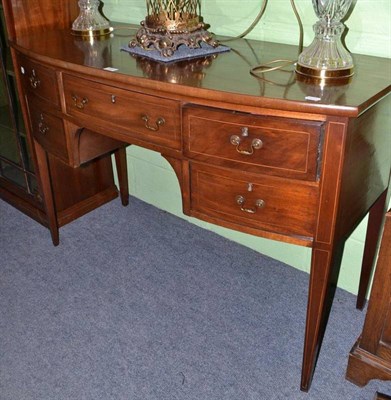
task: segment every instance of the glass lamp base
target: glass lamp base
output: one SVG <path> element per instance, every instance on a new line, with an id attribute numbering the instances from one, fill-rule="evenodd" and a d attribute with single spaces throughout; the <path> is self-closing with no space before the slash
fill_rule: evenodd
<path id="1" fill-rule="evenodd" d="M 340 80 L 345 80 L 351 77 L 354 73 L 353 66 L 353 60 L 350 54 L 343 45 L 341 41 L 341 36 L 344 30 L 344 25 L 338 21 L 334 21 L 330 22 L 322 19 L 314 25 L 315 37 L 313 41 L 299 56 L 296 68 L 297 73 L 311 79 L 320 80 L 325 83 L 329 83 Z"/>
<path id="2" fill-rule="evenodd" d="M 99 10 L 100 0 L 79 0 L 78 3 L 80 10 L 80 14 L 74 21 L 72 25 L 72 34 L 83 38 L 90 39 L 110 34 L 113 30 L 110 25 L 109 21 L 101 14 Z"/>

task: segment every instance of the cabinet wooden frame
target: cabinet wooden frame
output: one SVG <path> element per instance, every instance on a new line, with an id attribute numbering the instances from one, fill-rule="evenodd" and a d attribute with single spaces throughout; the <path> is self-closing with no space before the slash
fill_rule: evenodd
<path id="1" fill-rule="evenodd" d="M 295 52 L 294 47 L 281 44 L 233 41 L 236 52 L 222 54 L 212 60 L 192 61 L 162 68 L 150 61 L 134 58 L 117 50 L 129 40 L 115 35 L 100 44 L 108 49 L 95 65 L 88 57 L 89 45 L 75 41 L 70 34 L 69 25 L 72 10 L 66 1 L 57 0 L 60 23 L 50 25 L 50 36 L 38 23 L 24 25 L 25 16 L 16 22 L 16 29 L 28 34 L 15 37 L 12 43 L 15 62 L 23 58 L 55 71 L 60 99 L 60 109 L 48 109 L 49 113 L 63 120 L 66 136 L 76 127 L 91 133 L 89 143 L 94 142 L 93 133 L 102 136 L 128 144 L 135 144 L 161 153 L 175 170 L 181 189 L 184 213 L 217 224 L 267 238 L 311 247 L 312 253 L 302 371 L 301 389 L 307 391 L 310 386 L 336 286 L 344 241 L 369 211 L 369 223 L 373 227 L 366 240 L 361 289 L 359 300 L 363 302 L 379 236 L 381 220 L 379 212 L 384 212 L 388 192 L 391 158 L 386 146 L 390 137 L 390 86 L 386 72 L 389 61 L 365 56 L 356 56 L 356 74 L 347 86 L 320 89 L 317 85 L 295 81 L 286 88 L 275 85 L 261 84 L 249 74 L 249 67 L 245 60 L 253 60 L 255 54 L 263 54 L 272 58 L 285 58 Z M 243 182 L 247 198 L 262 185 L 278 186 L 276 193 L 283 197 L 284 182 L 290 189 L 296 185 L 301 195 L 313 195 L 313 199 L 304 201 L 302 211 L 297 205 L 290 211 L 300 213 L 301 224 L 291 229 L 282 229 L 276 212 L 269 223 L 243 223 L 236 208 L 231 217 L 227 211 L 222 219 L 217 208 L 225 193 L 217 193 L 213 203 L 209 192 L 200 197 L 196 180 L 198 171 L 205 171 L 216 177 L 216 170 L 236 182 Z M 88 114 L 89 95 L 73 93 L 74 82 L 81 82 L 84 89 L 91 83 L 99 92 L 100 101 L 117 96 L 133 99 L 153 99 L 151 104 L 174 104 L 173 112 L 168 115 L 165 108 L 153 107 L 153 116 L 141 111 L 117 122 L 95 113 Z M 290 139 L 289 132 L 309 132 L 309 140 L 303 141 L 302 133 L 286 144 L 291 152 L 288 167 L 278 169 L 278 161 L 271 158 L 264 164 L 258 160 L 256 166 L 252 156 L 258 157 L 259 146 L 247 147 L 245 128 L 265 119 L 269 128 L 265 142 L 268 146 L 277 130 Z M 222 158 L 209 150 L 212 144 L 197 138 L 203 134 L 199 127 L 193 132 L 186 121 L 191 110 L 199 109 L 206 126 L 217 132 L 215 115 L 234 115 L 239 122 L 239 134 L 220 128 L 227 136 L 222 146 Z M 50 200 L 50 192 L 61 190 L 57 181 L 53 179 L 53 155 L 35 140 L 40 169 L 44 172 L 44 187 Z M 257 204 L 238 202 L 235 195 L 228 207 L 237 207 L 247 217 L 263 210 Z M 8 2 L 10 16 L 16 12 L 27 13 L 30 2 L 19 1 Z M 125 156 L 123 152 L 118 161 L 126 180 Z M 67 146 L 67 159 L 77 159 L 72 146 Z M 231 139 L 232 133 L 243 138 L 243 147 L 237 147 L 237 138 Z M 34 0 L 45 10 L 50 6 L 44 1 Z M 105 64 L 118 70 L 114 73 L 101 68 Z M 169 125 L 166 139 L 157 136 Z M 295 201 L 295 191 L 289 190 L 289 201 Z M 297 146 L 305 142 L 308 148 L 305 152 Z M 242 154 L 244 161 L 236 158 L 236 148 Z M 209 207 L 199 206 L 207 198 Z M 319 102 L 311 100 L 319 92 Z M 226 119 L 234 125 L 233 116 Z M 284 209 L 290 219 L 294 217 Z M 211 140 L 218 140 L 211 134 Z M 24 93 L 22 85 L 18 89 Z M 56 222 L 55 216 L 49 220 Z"/>
<path id="2" fill-rule="evenodd" d="M 359 386 L 364 386 L 372 379 L 391 380 L 391 279 L 390 275 L 391 269 L 391 209 L 386 216 L 378 258 L 367 312 L 363 328 L 362 334 L 353 347 L 349 355 L 349 360 L 346 375 L 347 379 Z"/>
<path id="3" fill-rule="evenodd" d="M 88 148 L 86 138 L 91 131 L 76 127 L 72 132 L 67 128 L 71 126 L 58 117 L 61 107 L 58 87 L 60 77 L 54 69 L 32 60 L 27 56 L 18 57 L 11 46 L 11 53 L 16 73 L 17 85 L 27 132 L 27 138 L 32 154 L 42 205 L 39 213 L 32 213 L 30 209 L 18 207 L 49 228 L 54 246 L 59 244 L 59 228 L 86 213 L 117 197 L 118 190 L 114 183 L 111 156 L 111 152 L 115 153 L 117 168 L 122 166 L 122 171 L 118 171 L 118 176 L 124 177 L 121 180 L 122 187 L 120 191 L 122 204 L 127 205 L 127 178 L 126 163 L 120 162 L 126 156 L 124 143 L 108 139 L 94 140 L 96 152 L 87 156 L 84 149 Z M 35 29 L 42 32 L 61 27 L 67 27 L 77 14 L 77 3 L 69 2 L 54 2 L 36 1 L 32 2 L 14 1 L 4 1 L 4 7 L 7 31 L 11 42 Z M 78 142 L 77 151 L 71 152 L 69 146 L 74 148 L 74 142 Z M 84 162 L 84 167 L 79 169 L 72 168 Z M 63 185 L 54 184 L 59 180 Z M 83 133 L 83 141 L 78 140 Z M 80 149 L 80 143 L 85 147 Z"/>

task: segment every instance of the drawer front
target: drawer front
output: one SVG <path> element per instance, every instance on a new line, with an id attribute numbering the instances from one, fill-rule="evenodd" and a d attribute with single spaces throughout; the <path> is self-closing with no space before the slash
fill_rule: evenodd
<path id="1" fill-rule="evenodd" d="M 242 170 L 307 180 L 313 180 L 317 178 L 322 126 L 321 122 L 288 119 L 264 116 L 260 116 L 194 107 L 186 107 L 184 111 L 184 132 L 185 154 L 190 158 L 232 168 L 238 167 Z"/>
<path id="2" fill-rule="evenodd" d="M 58 109 L 60 108 L 60 104 L 56 74 L 54 70 L 50 68 L 34 62 L 23 57 L 20 57 L 19 60 L 22 85 L 26 93 L 36 96 L 43 100 L 48 101 Z"/>
<path id="3" fill-rule="evenodd" d="M 314 233 L 315 219 L 318 200 L 318 187 L 315 183 L 298 181 L 248 173 L 239 172 L 232 170 L 207 166 L 202 164 L 191 163 L 191 213 L 200 218 L 204 216 L 227 222 L 238 226 L 240 231 L 240 226 L 249 227 L 283 234 L 312 237 Z"/>
<path id="4" fill-rule="evenodd" d="M 69 159 L 68 160 L 67 142 L 62 119 L 47 113 L 44 111 L 44 107 L 41 106 L 36 102 L 29 105 L 29 109 L 32 132 L 34 138 L 47 152 L 52 154 L 63 160 L 63 161 L 68 163 Z"/>
<path id="5" fill-rule="evenodd" d="M 69 115 L 74 116 L 86 123 L 91 122 L 102 127 L 112 127 L 116 129 L 120 128 L 122 133 L 139 140 L 176 149 L 181 149 L 180 130 L 180 102 L 160 98 L 120 89 L 79 78 L 72 77 L 65 74 L 63 78 L 66 107 L 66 111 Z"/>

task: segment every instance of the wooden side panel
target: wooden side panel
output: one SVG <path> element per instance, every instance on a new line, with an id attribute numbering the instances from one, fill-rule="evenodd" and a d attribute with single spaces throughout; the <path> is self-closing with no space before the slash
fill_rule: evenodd
<path id="1" fill-rule="evenodd" d="M 339 223 L 338 236 L 348 236 L 366 214 L 371 206 L 387 187 L 390 175 L 391 161 L 391 133 L 390 129 L 391 123 L 391 96 L 389 95 L 357 119 L 350 121 L 346 149 L 346 158 L 342 178 L 340 211 L 338 218 Z"/>
<path id="2" fill-rule="evenodd" d="M 14 40 L 18 37 L 28 34 L 32 30 L 40 30 L 45 31 L 51 28 L 61 29 L 70 28 L 73 21 L 79 13 L 77 1 L 47 0 L 31 0 L 27 1 L 21 0 L 3 0 L 3 4 L 5 13 L 7 29 L 10 40 Z"/>
<path id="3" fill-rule="evenodd" d="M 360 386 L 366 385 L 370 379 L 376 379 L 391 380 L 391 305 L 390 301 L 391 295 L 391 281 L 390 277 L 391 261 L 391 212 L 387 212 L 386 217 L 383 235 L 373 283 L 373 286 L 362 334 L 351 351 L 349 357 L 349 361 L 346 374 L 347 379 Z"/>
<path id="4" fill-rule="evenodd" d="M 345 156 L 346 152 L 345 139 L 346 141 L 347 119 L 330 119 L 327 128 L 325 145 L 323 151 L 323 158 L 320 199 L 318 214 L 317 230 L 315 239 L 318 244 L 329 246 L 333 246 L 334 241 L 337 239 L 334 234 L 337 221 L 338 207 L 340 206 L 339 191 L 341 187 L 341 176 L 346 160 Z"/>
<path id="5" fill-rule="evenodd" d="M 117 197 L 118 193 L 113 180 L 113 174 L 110 154 L 105 156 L 85 165 L 75 169 L 65 164 L 52 155 L 48 154 L 51 178 L 55 200 L 56 209 L 59 213 L 71 207 L 75 208 L 80 203 L 88 199 L 92 199 L 96 194 L 108 192 L 107 201 Z M 63 183 L 66 182 L 71 183 L 71 190 L 69 185 Z"/>
<path id="6" fill-rule="evenodd" d="M 390 270 L 391 272 L 391 212 L 387 213 L 381 245 L 369 304 L 361 341 L 361 347 L 367 351 L 376 354 L 378 344 L 381 339 L 385 342 L 391 343 L 391 326 L 390 309 L 391 287 Z"/>

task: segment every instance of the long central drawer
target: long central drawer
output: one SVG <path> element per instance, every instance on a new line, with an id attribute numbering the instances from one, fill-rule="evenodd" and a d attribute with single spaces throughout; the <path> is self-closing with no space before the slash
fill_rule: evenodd
<path id="1" fill-rule="evenodd" d="M 181 145 L 180 134 L 180 103 L 174 100 L 170 100 L 121 89 L 85 79 L 64 74 L 63 79 L 66 113 L 77 118 L 84 123 L 86 127 L 90 127 L 97 129 L 97 125 L 101 126 L 102 134 L 105 127 L 112 127 L 131 138 L 180 150 Z"/>

